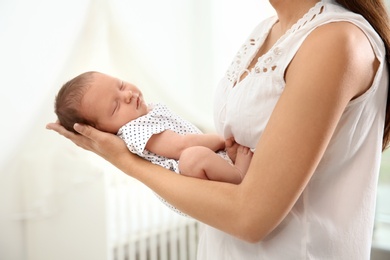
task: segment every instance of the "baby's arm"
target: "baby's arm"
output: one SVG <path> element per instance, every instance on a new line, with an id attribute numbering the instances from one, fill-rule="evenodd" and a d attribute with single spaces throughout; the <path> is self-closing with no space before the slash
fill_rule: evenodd
<path id="1" fill-rule="evenodd" d="M 156 154 L 170 158 L 178 160 L 183 150 L 190 147 L 195 146 L 203 146 L 208 148 L 214 151 L 220 150 L 225 148 L 225 142 L 223 138 L 215 134 L 190 134 L 184 135 L 176 133 L 170 130 L 165 130 L 163 133 L 156 134 L 151 137 L 147 143 L 145 148 L 150 151 Z"/>

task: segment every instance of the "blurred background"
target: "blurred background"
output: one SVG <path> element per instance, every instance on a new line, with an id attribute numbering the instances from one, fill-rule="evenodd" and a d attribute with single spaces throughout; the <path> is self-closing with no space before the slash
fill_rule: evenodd
<path id="1" fill-rule="evenodd" d="M 214 131 L 212 113 L 214 90 L 238 49 L 258 22 L 274 13 L 268 1 L 250 0 L 165 0 L 70 0 L 66 1 L 46 0 L 0 0 L 0 89 L 1 118 L 2 122 L 0 140 L 0 260 L 59 260 L 189 259 L 195 259 L 198 223 L 190 218 L 177 214 L 160 202 L 157 197 L 142 185 L 128 178 L 97 157 L 76 147 L 65 139 L 45 129 L 45 124 L 56 120 L 53 108 L 55 95 L 63 83 L 84 71 L 97 70 L 136 84 L 143 90 L 146 101 L 163 103 L 207 132 Z M 390 154 L 385 152 L 379 187 L 377 218 L 373 245 L 384 250 L 390 249 L 390 202 Z"/>

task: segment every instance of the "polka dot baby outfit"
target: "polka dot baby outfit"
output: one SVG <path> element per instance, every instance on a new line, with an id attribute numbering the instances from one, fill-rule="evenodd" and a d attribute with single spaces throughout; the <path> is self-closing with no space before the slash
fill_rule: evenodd
<path id="1" fill-rule="evenodd" d="M 133 153 L 165 168 L 174 171 L 178 173 L 178 161 L 173 159 L 158 155 L 145 149 L 147 143 L 154 134 L 158 134 L 166 130 L 171 130 L 179 134 L 201 134 L 201 131 L 196 127 L 187 121 L 170 111 L 167 106 L 159 103 L 154 104 L 149 104 L 151 110 L 148 114 L 131 121 L 120 128 L 117 134 L 120 138 L 124 140 L 129 150 Z"/>
<path id="2" fill-rule="evenodd" d="M 120 138 L 124 140 L 129 150 L 133 153 L 165 168 L 179 173 L 178 164 L 177 160 L 158 155 L 145 149 L 147 143 L 153 134 L 158 134 L 166 130 L 171 130 L 179 134 L 201 134 L 202 132 L 192 124 L 170 111 L 165 105 L 158 103 L 154 104 L 149 104 L 150 112 L 143 116 L 131 121 L 120 128 L 117 134 Z M 167 206 L 178 214 L 186 216 L 186 215 L 175 208 L 158 195 L 155 195 Z M 225 151 L 219 151 L 218 154 L 230 163 L 231 162 Z"/>

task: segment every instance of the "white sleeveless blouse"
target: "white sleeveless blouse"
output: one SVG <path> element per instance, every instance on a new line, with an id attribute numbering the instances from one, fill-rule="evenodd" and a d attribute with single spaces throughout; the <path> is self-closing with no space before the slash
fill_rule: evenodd
<path id="1" fill-rule="evenodd" d="M 246 77 L 233 88 L 236 81 L 249 64 L 266 37 L 273 24 L 277 21 L 277 17 L 271 17 L 260 24 L 253 32 L 241 48 L 231 64 L 216 93 L 214 114 L 217 131 L 226 138 L 234 136 L 237 142 L 254 150 L 260 138 L 274 107 L 283 91 L 285 84 L 283 76 L 286 68 L 302 43 L 312 30 L 326 23 L 341 21 L 348 21 L 358 26 L 366 34 L 372 45 L 380 64 L 374 82 L 368 91 L 348 104 L 326 151 L 313 176 L 292 210 L 278 227 L 261 242 L 254 244 L 245 242 L 208 226 L 202 225 L 198 251 L 198 260 L 243 260 L 275 259 L 279 260 L 294 259 L 369 259 L 374 219 L 377 179 L 379 170 L 387 91 L 388 77 L 384 46 L 380 38 L 371 26 L 361 17 L 329 1 L 323 1 L 318 3 L 301 19 L 264 55 L 260 58 L 255 67 Z"/>

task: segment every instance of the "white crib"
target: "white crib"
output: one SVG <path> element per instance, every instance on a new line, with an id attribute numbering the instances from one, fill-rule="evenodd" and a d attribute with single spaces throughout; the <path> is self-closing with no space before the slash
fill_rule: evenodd
<path id="1" fill-rule="evenodd" d="M 110 197 L 108 204 L 110 208 L 110 217 L 109 228 L 110 232 L 109 245 L 112 254 L 110 259 L 115 260 L 189 260 L 195 259 L 196 255 L 197 233 L 198 226 L 196 221 L 190 218 L 182 216 L 169 209 L 149 190 L 141 184 L 134 180 L 120 173 L 111 175 L 108 193 Z"/>
<path id="2" fill-rule="evenodd" d="M 196 258 L 198 231 L 198 223 L 191 218 L 180 215 L 173 211 L 163 204 L 155 194 L 142 184 L 103 162 L 104 166 L 93 163 L 89 164 L 72 152 L 67 153 L 62 150 L 58 153 L 62 156 L 62 160 L 47 160 L 52 162 L 40 168 L 39 173 L 30 175 L 34 158 L 20 166 L 22 171 L 30 174 L 24 176 L 23 185 L 26 209 L 24 213 L 20 218 L 25 220 L 26 260 L 178 260 L 191 260 Z M 52 158 L 58 158 L 59 154 L 53 154 Z"/>

